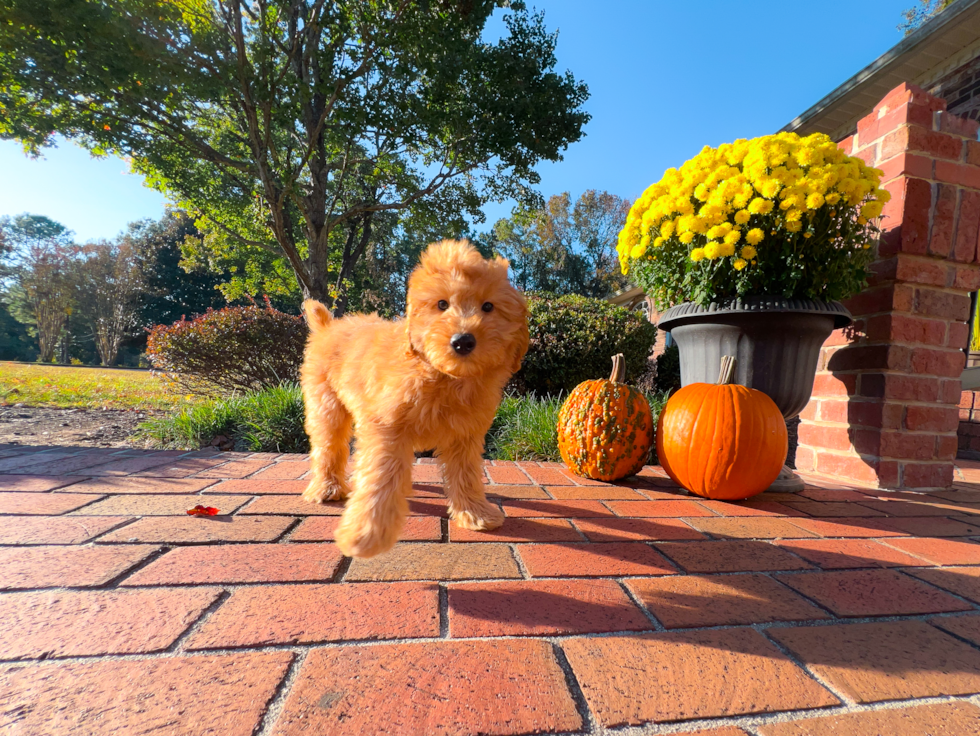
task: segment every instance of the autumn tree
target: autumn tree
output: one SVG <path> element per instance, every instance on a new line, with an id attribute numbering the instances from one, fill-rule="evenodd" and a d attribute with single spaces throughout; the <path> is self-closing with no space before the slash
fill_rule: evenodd
<path id="1" fill-rule="evenodd" d="M 561 159 L 562 150 L 582 136 L 588 88 L 569 73 L 554 72 L 556 36 L 519 0 L 255 0 L 0 0 L 0 136 L 19 140 L 36 154 L 59 133 L 96 153 L 111 152 L 130 157 L 134 169 L 197 215 L 204 231 L 197 250 L 201 259 L 264 265 L 232 274 L 241 292 L 265 290 L 264 274 L 287 271 L 303 295 L 323 300 L 342 312 L 345 293 L 383 213 L 422 215 L 453 232 L 462 229 L 467 214 L 479 221 L 484 202 L 512 198 L 535 205 L 536 163 Z M 505 35 L 493 42 L 482 37 L 488 18 L 504 8 Z"/>
<path id="2" fill-rule="evenodd" d="M 72 307 L 76 286 L 76 263 L 78 248 L 73 241 L 71 232 L 64 226 L 44 216 L 23 214 L 17 216 L 0 218 L 0 227 L 11 250 L 9 286 L 7 290 L 7 300 L 12 315 L 34 332 L 38 342 L 38 359 L 42 362 L 51 362 Z"/>
<path id="3" fill-rule="evenodd" d="M 569 192 L 551 196 L 541 209 L 518 208 L 510 218 L 499 220 L 493 230 L 496 249 L 510 260 L 515 283 L 523 289 L 545 291 L 561 294 L 577 294 L 600 298 L 626 286 L 627 282 L 621 272 L 615 247 L 618 234 L 624 224 L 629 208 L 629 202 L 607 192 L 587 190 L 573 204 Z"/>
<path id="4" fill-rule="evenodd" d="M 953 0 L 918 0 L 917 4 L 909 8 L 902 12 L 902 22 L 898 27 L 906 37 L 912 33 L 924 23 L 939 13 L 955 1 Z"/>

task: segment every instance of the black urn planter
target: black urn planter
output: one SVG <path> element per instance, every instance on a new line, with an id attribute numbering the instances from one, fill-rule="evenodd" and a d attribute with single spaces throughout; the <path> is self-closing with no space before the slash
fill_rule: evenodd
<path id="1" fill-rule="evenodd" d="M 797 416 L 807 404 L 812 390 L 820 348 L 832 331 L 850 324 L 852 316 L 841 303 L 804 299 L 787 299 L 760 295 L 710 303 L 707 307 L 685 302 L 669 309 L 658 320 L 658 328 L 669 332 L 679 348 L 682 386 L 698 382 L 713 383 L 717 381 L 722 356 L 733 355 L 737 358 L 735 383 L 761 391 L 770 396 L 787 419 Z"/>

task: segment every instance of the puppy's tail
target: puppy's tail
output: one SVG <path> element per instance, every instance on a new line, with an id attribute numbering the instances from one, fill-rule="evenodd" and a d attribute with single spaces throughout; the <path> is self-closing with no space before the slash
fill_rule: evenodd
<path id="1" fill-rule="evenodd" d="M 321 303 L 315 300 L 309 299 L 303 302 L 303 308 L 309 328 L 312 332 L 320 331 L 327 328 L 333 319 L 329 310 Z"/>

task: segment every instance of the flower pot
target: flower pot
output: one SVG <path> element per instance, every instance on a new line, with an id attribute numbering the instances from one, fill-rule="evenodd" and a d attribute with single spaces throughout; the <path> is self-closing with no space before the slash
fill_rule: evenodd
<path id="1" fill-rule="evenodd" d="M 659 318 L 658 327 L 669 332 L 679 348 L 682 386 L 697 382 L 712 383 L 717 382 L 722 356 L 731 355 L 737 358 L 735 383 L 764 392 L 771 397 L 787 420 L 797 416 L 809 401 L 821 346 L 833 330 L 849 325 L 852 316 L 840 302 L 754 296 L 711 303 L 706 307 L 686 302 L 669 309 Z"/>

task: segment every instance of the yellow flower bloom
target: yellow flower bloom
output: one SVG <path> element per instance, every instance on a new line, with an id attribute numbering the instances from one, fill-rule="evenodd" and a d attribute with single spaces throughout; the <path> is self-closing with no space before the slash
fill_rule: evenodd
<path id="1" fill-rule="evenodd" d="M 646 253 L 647 249 L 645 245 L 637 245 L 632 248 L 630 252 L 630 256 L 635 259 L 642 257 Z"/>
<path id="2" fill-rule="evenodd" d="M 743 269 L 748 265 L 746 260 L 739 258 L 732 262 L 732 266 L 735 270 L 739 271 Z"/>
<path id="3" fill-rule="evenodd" d="M 750 260 L 754 258 L 757 254 L 757 249 L 750 245 L 742 248 L 740 254 L 742 259 Z"/>
<path id="4" fill-rule="evenodd" d="M 741 238 L 741 231 L 737 230 L 733 230 L 724 237 L 724 242 L 733 245 L 738 243 Z"/>
<path id="5" fill-rule="evenodd" d="M 698 262 L 702 260 L 706 257 L 705 250 L 704 248 L 696 248 L 691 251 L 690 255 L 690 259 L 694 262 Z"/>
<path id="6" fill-rule="evenodd" d="M 773 202 L 763 198 L 757 197 L 751 201 L 748 207 L 748 211 L 752 214 L 765 215 L 771 212 L 773 208 Z"/>
<path id="7" fill-rule="evenodd" d="M 665 239 L 662 237 L 657 237 L 653 242 L 653 246 L 656 247 L 660 247 L 663 243 Z"/>
<path id="8" fill-rule="evenodd" d="M 802 223 L 799 221 L 788 221 L 785 225 L 787 231 L 794 233 L 799 232 L 802 228 Z"/>
<path id="9" fill-rule="evenodd" d="M 674 232 L 675 226 L 673 221 L 667 221 L 661 225 L 660 229 L 660 233 L 661 237 L 665 239 L 671 237 Z"/>
<path id="10" fill-rule="evenodd" d="M 802 217 L 802 211 L 795 209 L 791 209 L 786 214 L 786 220 L 789 222 L 800 221 Z"/>
<path id="11" fill-rule="evenodd" d="M 733 244 L 725 242 L 720 245 L 720 256 L 726 257 L 733 256 L 735 252 L 735 248 Z"/>
<path id="12" fill-rule="evenodd" d="M 822 194 L 814 192 L 807 197 L 806 204 L 807 209 L 813 210 L 817 209 L 824 204 L 825 199 Z"/>
<path id="13" fill-rule="evenodd" d="M 751 245 L 756 245 L 761 242 L 764 238 L 764 231 L 759 228 L 752 228 L 746 235 L 746 241 Z"/>
<path id="14" fill-rule="evenodd" d="M 710 241 L 704 246 L 703 251 L 706 258 L 713 260 L 719 258 L 722 254 L 721 244 L 715 241 Z"/>
<path id="15" fill-rule="evenodd" d="M 744 209 L 741 209 L 735 213 L 734 219 L 737 225 L 742 225 L 748 222 L 751 216 L 750 212 Z"/>
<path id="16" fill-rule="evenodd" d="M 680 243 L 687 245 L 694 241 L 695 234 L 689 231 L 682 233 L 679 237 Z"/>

